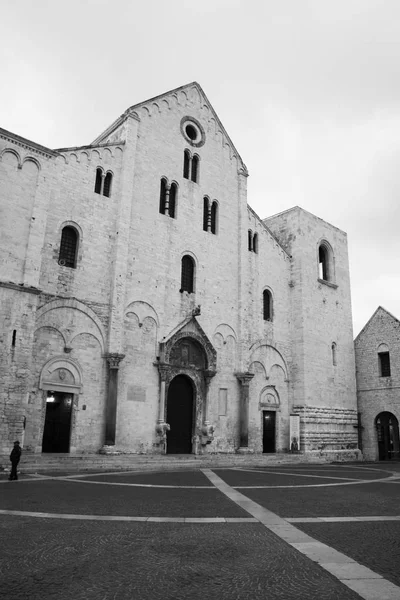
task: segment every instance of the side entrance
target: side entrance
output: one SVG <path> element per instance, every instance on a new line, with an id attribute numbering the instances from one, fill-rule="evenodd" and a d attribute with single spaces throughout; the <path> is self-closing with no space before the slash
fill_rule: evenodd
<path id="1" fill-rule="evenodd" d="M 73 397 L 71 393 L 47 391 L 45 420 L 44 425 L 42 447 L 42 452 L 57 453 L 68 453 L 70 449 L 71 421 Z"/>

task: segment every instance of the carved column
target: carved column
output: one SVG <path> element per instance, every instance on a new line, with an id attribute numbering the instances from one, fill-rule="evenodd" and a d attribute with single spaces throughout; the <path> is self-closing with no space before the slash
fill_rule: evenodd
<path id="1" fill-rule="evenodd" d="M 251 380 L 254 376 L 254 374 L 247 372 L 245 373 L 236 373 L 236 378 L 240 381 L 241 385 L 240 390 L 240 448 L 248 448 L 248 430 L 249 408 L 249 385 Z"/>
<path id="2" fill-rule="evenodd" d="M 159 412 L 158 423 L 164 423 L 165 419 L 165 398 L 166 380 L 169 368 L 167 364 L 159 363 L 158 367 L 160 375 L 160 393 L 159 408 Z"/>
<path id="3" fill-rule="evenodd" d="M 109 365 L 109 380 L 108 393 L 106 407 L 106 417 L 105 440 L 105 446 L 115 446 L 116 426 L 117 400 L 118 384 L 118 371 L 120 362 L 124 357 L 126 355 L 115 353 L 110 353 L 105 356 Z"/>
<path id="4" fill-rule="evenodd" d="M 157 364 L 160 375 L 160 390 L 159 411 L 158 420 L 156 428 L 157 435 L 159 444 L 162 452 L 166 452 L 166 435 L 170 428 L 168 424 L 165 421 L 165 397 L 166 381 L 170 366 L 162 362 Z"/>
<path id="5" fill-rule="evenodd" d="M 206 370 L 204 373 L 205 387 L 205 391 L 203 409 L 203 424 L 201 430 L 202 435 L 201 440 L 202 446 L 205 446 L 213 441 L 214 427 L 210 423 L 208 419 L 209 403 L 209 394 L 211 379 L 216 375 L 216 371 Z"/>

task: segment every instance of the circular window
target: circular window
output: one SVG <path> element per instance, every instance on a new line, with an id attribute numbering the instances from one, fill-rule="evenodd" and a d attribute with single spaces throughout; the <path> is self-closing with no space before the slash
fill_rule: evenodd
<path id="1" fill-rule="evenodd" d="M 195 147 L 201 147 L 205 142 L 205 132 L 202 126 L 197 120 L 192 117 L 184 117 L 181 121 L 180 126 L 181 132 L 186 141 L 191 145 Z"/>
<path id="2" fill-rule="evenodd" d="M 185 127 L 185 131 L 187 135 L 192 141 L 196 141 L 197 137 L 197 132 L 195 128 L 191 125 L 190 124 Z"/>

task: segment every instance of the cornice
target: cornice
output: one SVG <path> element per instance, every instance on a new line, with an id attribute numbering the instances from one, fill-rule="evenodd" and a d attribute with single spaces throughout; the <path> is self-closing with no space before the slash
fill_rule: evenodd
<path id="1" fill-rule="evenodd" d="M 0 281 L 0 287 L 2 287 L 16 290 L 22 292 L 38 295 L 43 291 L 39 289 L 31 286 L 25 287 L 24 284 L 16 284 L 12 282 L 8 282 Z"/>
<path id="2" fill-rule="evenodd" d="M 8 141 L 18 146 L 23 148 L 34 152 L 42 156 L 51 157 L 57 156 L 57 151 L 47 148 L 29 140 L 18 135 L 8 131 L 0 128 L 0 138 Z"/>

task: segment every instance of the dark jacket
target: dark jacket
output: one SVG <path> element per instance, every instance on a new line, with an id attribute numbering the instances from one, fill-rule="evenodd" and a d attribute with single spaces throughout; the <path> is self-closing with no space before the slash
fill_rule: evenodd
<path id="1" fill-rule="evenodd" d="M 17 445 L 18 446 L 14 446 L 13 450 L 11 452 L 10 457 L 10 461 L 17 464 L 19 463 L 21 455 L 21 448 Z"/>

